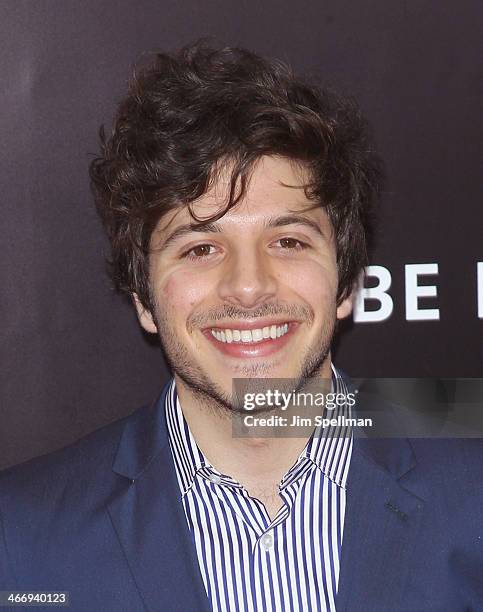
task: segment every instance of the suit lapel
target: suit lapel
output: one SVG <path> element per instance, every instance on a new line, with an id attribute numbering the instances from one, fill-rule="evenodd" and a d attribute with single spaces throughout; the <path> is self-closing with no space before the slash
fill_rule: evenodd
<path id="1" fill-rule="evenodd" d="M 337 610 L 393 610 L 403 600 L 405 583 L 410 566 L 410 557 L 417 539 L 425 501 L 409 491 L 407 474 L 416 466 L 411 446 L 406 439 L 374 439 L 355 437 L 347 485 L 347 497 L 338 592 L 336 603 Z"/>
<path id="2" fill-rule="evenodd" d="M 194 545 L 191 538 L 183 508 L 166 431 L 164 404 L 166 386 L 158 402 L 150 407 L 141 410 L 128 420 L 123 433 L 113 468 L 123 479 L 118 493 L 109 505 L 109 514 L 146 609 L 150 611 L 159 610 L 211 610 L 200 573 Z"/>

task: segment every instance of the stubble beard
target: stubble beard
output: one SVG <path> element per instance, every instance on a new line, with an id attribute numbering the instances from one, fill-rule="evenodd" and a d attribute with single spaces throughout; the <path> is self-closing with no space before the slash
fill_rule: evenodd
<path id="1" fill-rule="evenodd" d="M 234 398 L 224 392 L 198 365 L 194 365 L 192 356 L 190 356 L 186 346 L 178 340 L 177 336 L 172 331 L 172 327 L 169 322 L 172 318 L 166 312 L 156 307 L 153 316 L 166 360 L 173 374 L 177 375 L 195 399 L 202 407 L 219 416 L 229 417 L 235 414 L 246 414 L 246 410 L 240 402 L 235 402 Z M 336 317 L 334 312 L 333 316 L 323 326 L 316 346 L 307 348 L 302 358 L 299 373 L 287 380 L 287 391 L 298 391 L 311 381 L 321 375 L 321 369 L 329 354 L 334 333 Z M 256 361 L 248 365 L 242 364 L 237 370 L 238 378 L 267 378 L 273 368 L 264 361 Z M 262 412 L 269 412 L 273 409 L 267 409 Z"/>

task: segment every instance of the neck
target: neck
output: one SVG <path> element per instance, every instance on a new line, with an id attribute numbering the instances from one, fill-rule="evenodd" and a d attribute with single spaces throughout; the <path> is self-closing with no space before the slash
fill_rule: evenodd
<path id="1" fill-rule="evenodd" d="M 258 438 L 252 437 L 233 437 L 233 418 L 238 418 L 238 415 L 231 417 L 223 407 L 213 404 L 207 405 L 198 398 L 191 388 L 175 375 L 176 387 L 183 414 L 198 446 L 211 465 L 221 473 L 231 476 L 252 493 L 259 489 L 268 491 L 275 488 L 285 474 L 293 465 L 304 448 L 314 428 L 311 427 L 303 437 L 294 437 L 287 434 L 283 436 Z M 320 376 L 328 381 L 331 377 L 330 354 L 320 369 Z"/>

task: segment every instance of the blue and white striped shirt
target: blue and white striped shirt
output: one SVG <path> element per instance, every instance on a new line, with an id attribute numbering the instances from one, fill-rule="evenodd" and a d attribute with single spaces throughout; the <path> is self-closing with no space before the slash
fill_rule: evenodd
<path id="1" fill-rule="evenodd" d="M 334 611 L 337 592 L 346 500 L 345 486 L 352 450 L 352 433 L 349 427 L 317 428 L 293 466 L 280 481 L 279 494 L 284 504 L 272 521 L 263 503 L 251 497 L 240 483 L 216 470 L 200 451 L 184 418 L 173 379 L 168 390 L 165 403 L 168 434 L 185 513 L 194 544 L 205 589 L 215 612 Z M 346 385 L 333 366 L 333 392 L 347 393 Z M 346 405 L 334 409 L 331 419 L 341 415 L 350 418 L 350 407 Z"/>

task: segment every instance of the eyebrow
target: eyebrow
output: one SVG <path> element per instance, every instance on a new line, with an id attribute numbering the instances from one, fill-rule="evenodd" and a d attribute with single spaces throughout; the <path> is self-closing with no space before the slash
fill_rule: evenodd
<path id="1" fill-rule="evenodd" d="M 318 223 L 314 220 L 301 215 L 293 214 L 287 214 L 277 217 L 270 217 L 263 223 L 263 229 L 268 229 L 282 227 L 290 225 L 302 225 L 312 230 L 323 238 L 325 235 Z M 217 222 L 210 222 L 196 225 L 192 223 L 182 225 L 175 229 L 165 240 L 159 250 L 165 250 L 168 246 L 182 237 L 190 234 L 194 232 L 205 233 L 222 233 L 222 228 Z"/>

